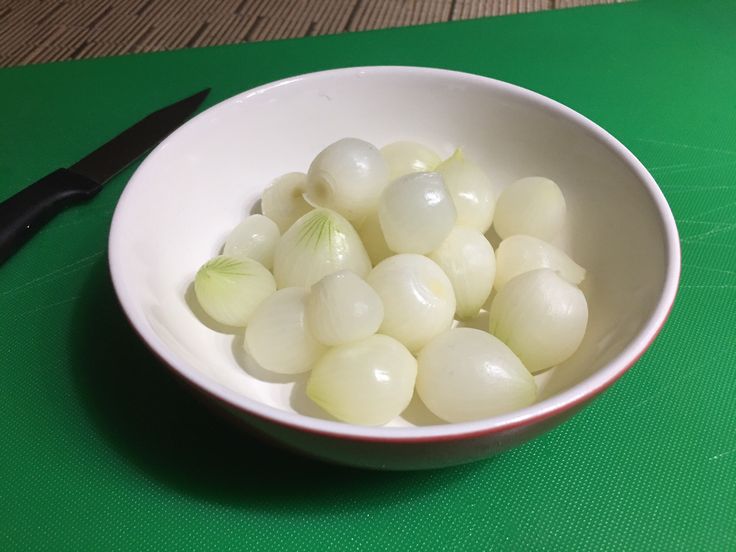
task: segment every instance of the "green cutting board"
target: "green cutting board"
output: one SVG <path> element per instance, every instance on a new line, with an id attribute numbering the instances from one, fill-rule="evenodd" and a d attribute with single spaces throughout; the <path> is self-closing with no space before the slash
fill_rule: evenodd
<path id="1" fill-rule="evenodd" d="M 134 336 L 117 304 L 106 268 L 106 241 L 113 208 L 132 169 L 115 178 L 93 202 L 62 214 L 0 269 L 0 550 L 404 550 L 721 550 L 736 549 L 736 90 L 736 2 L 644 1 L 632 3 L 329 37 L 221 47 L 0 70 L 0 197 L 5 197 L 57 167 L 68 165 L 143 115 L 208 85 L 213 88 L 208 105 L 251 87 L 289 75 L 348 65 L 399 64 L 443 67 L 490 76 L 524 86 L 565 103 L 608 129 L 637 155 L 657 179 L 678 220 L 684 257 L 681 289 L 669 322 L 650 350 L 617 384 L 571 421 L 535 441 L 485 462 L 433 472 L 383 473 L 337 468 L 283 453 L 234 430 L 184 391 Z"/>

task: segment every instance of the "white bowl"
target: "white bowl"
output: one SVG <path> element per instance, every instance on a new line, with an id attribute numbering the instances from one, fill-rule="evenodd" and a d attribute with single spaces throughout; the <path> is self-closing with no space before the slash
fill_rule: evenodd
<path id="1" fill-rule="evenodd" d="M 622 375 L 639 358 L 660 330 L 673 303 L 679 278 L 680 254 L 676 224 L 662 193 L 641 163 L 607 132 L 569 108 L 528 90 L 481 76 L 443 70 L 408 67 L 365 67 L 333 70 L 289 78 L 244 92 L 207 110 L 176 131 L 149 155 L 128 183 L 114 214 L 108 251 L 113 282 L 122 307 L 142 339 L 178 375 L 259 432 L 293 449 L 334 462 L 374 468 L 413 469 L 452 465 L 482 458 L 523 442 L 561 423 Z M 384 427 L 361 427 L 330 420 L 304 397 L 304 378 L 288 381 L 269 375 L 241 359 L 241 336 L 219 331 L 200 322 L 189 289 L 197 268 L 219 250 L 227 233 L 254 207 L 263 188 L 280 173 L 303 171 L 323 147 L 345 136 L 359 137 L 380 146 L 399 139 L 415 139 L 448 156 L 457 145 L 485 168 L 499 188 L 522 176 L 541 175 L 554 179 L 563 190 L 569 209 L 569 233 L 560 243 L 589 271 L 583 286 L 590 308 L 589 327 L 580 350 L 567 362 L 538 376 L 540 400 L 530 407 L 501 416 L 468 423 L 442 424 L 415 399 L 403 417 Z"/>

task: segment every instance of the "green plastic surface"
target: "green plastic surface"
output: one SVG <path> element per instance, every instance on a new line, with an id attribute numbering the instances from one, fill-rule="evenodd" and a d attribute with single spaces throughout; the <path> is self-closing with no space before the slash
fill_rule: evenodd
<path id="1" fill-rule="evenodd" d="M 153 357 L 132 332 L 116 302 L 106 266 L 106 241 L 113 208 L 132 169 L 112 180 L 96 199 L 59 216 L 0 270 L 0 550 L 447 550 L 736 549 L 736 65 L 735 2 L 645 1 L 633 3 L 347 35 L 5 69 L 0 71 L 0 197 L 6 196 L 60 166 L 66 166 L 145 114 L 208 85 L 213 88 L 207 106 L 261 83 L 299 73 L 349 65 L 398 64 L 434 66 L 474 72 L 512 82 L 557 99 L 602 125 L 634 152 L 655 176 L 676 215 L 684 249 L 681 289 L 669 322 L 650 350 L 621 380 L 570 422 L 534 441 L 491 460 L 435 472 L 381 473 L 338 468 L 289 455 L 240 434 L 195 400 Z"/>

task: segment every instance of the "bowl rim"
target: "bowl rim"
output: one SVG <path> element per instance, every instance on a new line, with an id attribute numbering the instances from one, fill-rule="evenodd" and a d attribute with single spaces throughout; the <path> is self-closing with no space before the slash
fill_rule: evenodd
<path id="1" fill-rule="evenodd" d="M 292 429 L 327 437 L 369 442 L 410 443 L 456 440 L 492 435 L 545 421 L 592 398 L 610 386 L 638 361 L 660 332 L 672 309 L 679 284 L 681 265 L 681 255 L 678 231 L 673 214 L 662 192 L 651 175 L 635 155 L 604 129 L 586 117 L 561 103 L 525 88 L 486 76 L 440 68 L 384 65 L 346 67 L 291 76 L 250 89 L 230 97 L 201 112 L 171 134 L 149 154 L 128 181 L 117 204 L 112 220 L 108 244 L 109 269 L 118 301 L 131 326 L 154 354 L 170 369 L 193 387 L 242 414 Z M 125 240 L 124 215 L 138 188 L 137 175 L 148 163 L 155 163 L 162 147 L 182 130 L 202 119 L 214 116 L 228 105 L 290 84 L 342 77 L 361 77 L 370 75 L 397 76 L 418 75 L 457 79 L 492 88 L 520 97 L 574 123 L 607 147 L 624 162 L 640 181 L 655 205 L 666 242 L 665 281 L 656 305 L 643 327 L 623 350 L 595 373 L 568 389 L 527 407 L 504 415 L 468 422 L 408 427 L 367 427 L 316 418 L 270 406 L 244 396 L 204 375 L 169 350 L 149 327 L 144 318 L 137 316 L 134 307 L 135 300 L 124 282 L 124 265 L 119 257 L 119 245 Z"/>

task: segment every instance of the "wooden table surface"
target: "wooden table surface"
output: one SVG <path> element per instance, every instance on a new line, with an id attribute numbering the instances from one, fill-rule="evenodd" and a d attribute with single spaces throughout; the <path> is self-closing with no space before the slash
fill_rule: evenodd
<path id="1" fill-rule="evenodd" d="M 0 0 L 0 67 L 143 52 L 339 33 L 526 12 L 620 2 L 625 0 L 295 0 Z"/>

